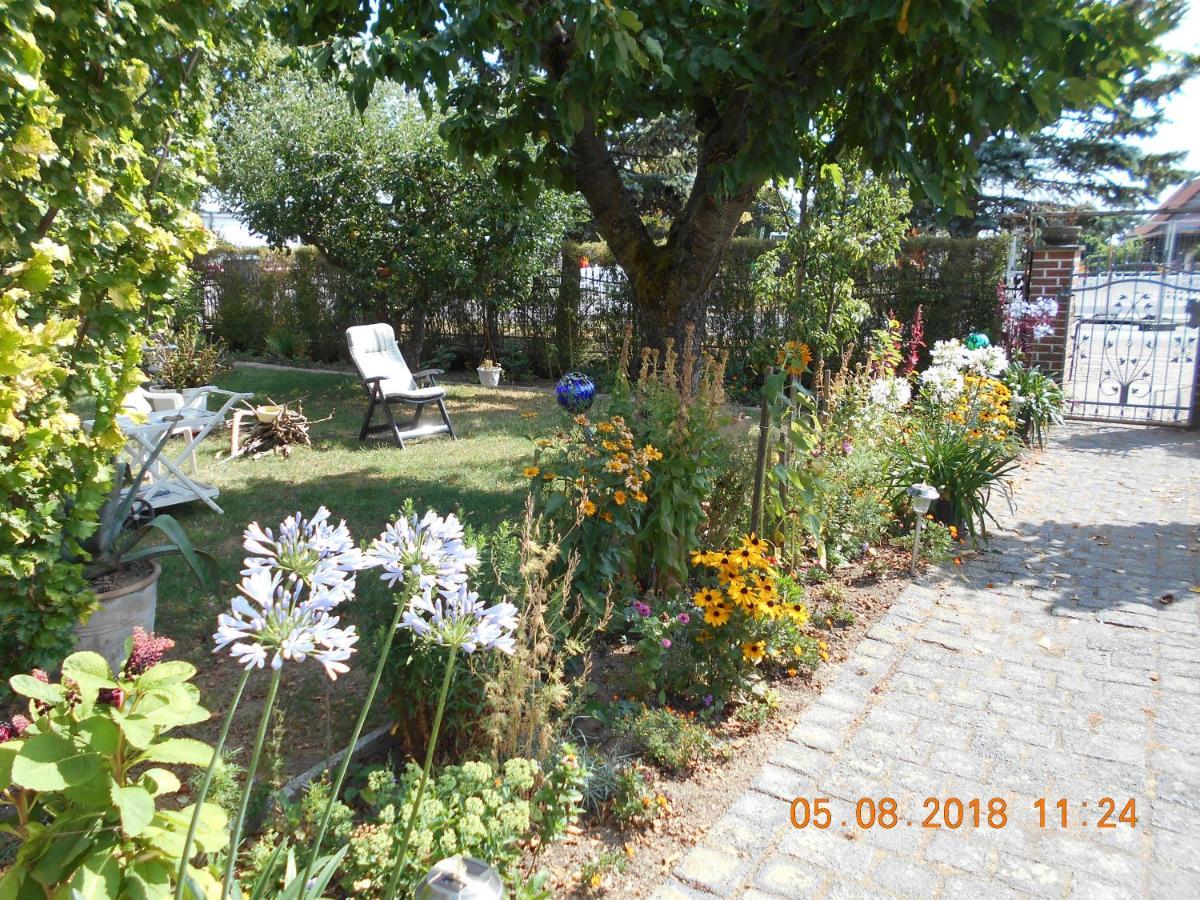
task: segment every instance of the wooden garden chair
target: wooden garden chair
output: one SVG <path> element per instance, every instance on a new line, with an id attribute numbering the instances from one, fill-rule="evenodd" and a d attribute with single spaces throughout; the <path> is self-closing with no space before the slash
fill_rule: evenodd
<path id="1" fill-rule="evenodd" d="M 390 325 L 380 323 L 347 328 L 346 333 L 349 352 L 368 397 L 368 406 L 359 437 L 363 441 L 370 435 L 382 432 L 390 433 L 397 446 L 403 449 L 407 440 L 446 432 L 458 440 L 445 406 L 446 389 L 436 384 L 435 377 L 445 373 L 440 369 L 427 369 L 411 373 L 396 342 L 393 329 Z M 421 418 L 425 407 L 431 405 L 438 407 L 443 422 L 421 425 Z M 416 407 L 411 420 L 397 423 L 392 404 Z M 377 409 L 382 411 L 385 421 L 376 425 L 371 424 Z"/>

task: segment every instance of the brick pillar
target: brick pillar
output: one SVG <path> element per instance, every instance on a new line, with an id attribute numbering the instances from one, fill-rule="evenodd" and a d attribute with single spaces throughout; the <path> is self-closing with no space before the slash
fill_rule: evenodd
<path id="1" fill-rule="evenodd" d="M 1030 363 L 1061 382 L 1065 370 L 1067 329 L 1072 281 L 1076 272 L 1082 269 L 1082 248 L 1076 245 L 1068 246 L 1040 246 L 1033 248 L 1028 283 L 1028 298 L 1032 300 L 1044 296 L 1058 299 L 1058 313 L 1052 323 L 1054 330 L 1052 334 L 1034 343 L 1030 353 Z"/>

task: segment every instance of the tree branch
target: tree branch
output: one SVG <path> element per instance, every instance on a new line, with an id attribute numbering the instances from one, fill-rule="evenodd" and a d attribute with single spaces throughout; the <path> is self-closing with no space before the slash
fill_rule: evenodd
<path id="1" fill-rule="evenodd" d="M 598 228 L 616 258 L 627 271 L 635 271 L 651 264 L 659 252 L 638 212 L 632 196 L 621 179 L 620 172 L 604 142 L 596 134 L 594 119 L 589 113 L 584 129 L 577 133 L 571 145 L 572 174 L 580 191 L 587 200 L 596 219 Z"/>

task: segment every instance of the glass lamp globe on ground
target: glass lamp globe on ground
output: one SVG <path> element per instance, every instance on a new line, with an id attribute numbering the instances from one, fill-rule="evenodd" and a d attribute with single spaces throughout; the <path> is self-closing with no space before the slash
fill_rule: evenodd
<path id="1" fill-rule="evenodd" d="M 979 332 L 969 334 L 964 343 L 968 350 L 978 350 L 986 348 L 990 346 L 990 339 L 986 334 Z"/>
<path id="2" fill-rule="evenodd" d="M 910 563 L 910 573 L 915 574 L 919 554 L 921 533 L 924 527 L 925 517 L 932 503 L 940 497 L 939 491 L 933 486 L 922 483 L 917 483 L 907 488 L 906 492 L 909 496 L 916 519 L 914 534 L 912 555 Z"/>
<path id="3" fill-rule="evenodd" d="M 417 884 L 413 894 L 414 900 L 501 900 L 505 895 L 503 883 L 498 873 L 481 860 L 460 855 L 444 859 L 436 863 L 426 876 Z"/>

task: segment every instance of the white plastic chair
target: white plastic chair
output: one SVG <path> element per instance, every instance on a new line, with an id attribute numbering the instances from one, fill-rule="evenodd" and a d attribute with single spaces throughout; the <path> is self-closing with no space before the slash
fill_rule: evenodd
<path id="1" fill-rule="evenodd" d="M 371 434 L 389 431 L 397 446 L 404 448 L 405 440 L 447 432 L 457 441 L 457 437 L 445 407 L 446 388 L 436 385 L 435 376 L 444 374 L 444 370 L 431 368 L 411 373 L 396 342 L 393 327 L 380 323 L 347 328 L 346 333 L 349 353 L 370 400 L 358 439 L 364 440 Z M 393 414 L 392 403 L 416 407 L 413 419 L 399 424 Z M 436 405 L 442 417 L 442 424 L 419 424 L 426 405 Z M 382 409 L 386 422 L 376 425 L 370 424 L 377 408 Z"/>

